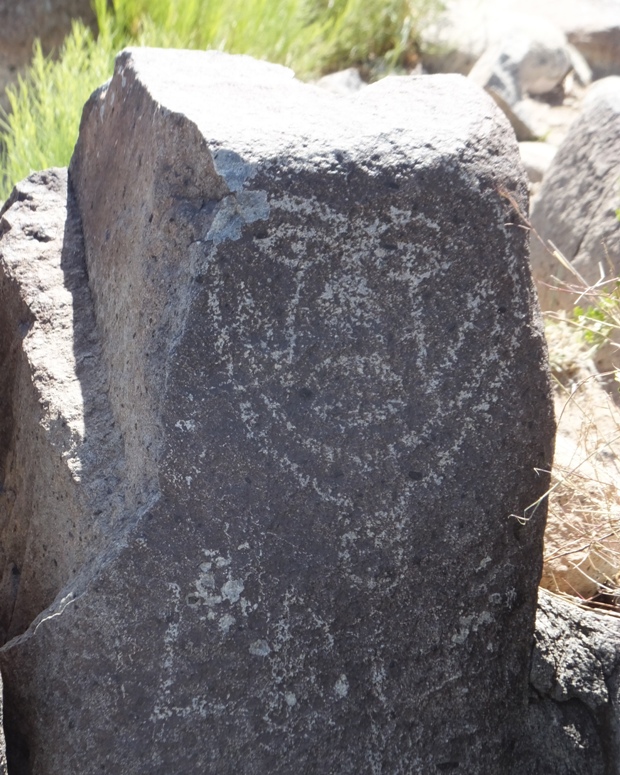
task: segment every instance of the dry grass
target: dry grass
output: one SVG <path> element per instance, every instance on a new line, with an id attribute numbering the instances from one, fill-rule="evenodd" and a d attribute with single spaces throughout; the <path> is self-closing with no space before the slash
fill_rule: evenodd
<path id="1" fill-rule="evenodd" d="M 618 351 L 614 341 L 620 328 L 620 306 L 617 280 L 607 281 L 603 278 L 590 287 L 574 271 L 575 285 L 562 287 L 575 295 L 573 313 L 549 313 L 546 324 L 551 370 L 555 383 L 555 401 L 558 424 L 555 459 L 552 474 L 541 586 L 577 604 L 620 615 L 620 414 L 617 385 L 618 371 L 614 366 Z M 557 259 L 572 269 L 561 255 Z M 608 372 L 601 372 L 601 366 L 608 367 Z"/>
<path id="2" fill-rule="evenodd" d="M 552 470 L 552 489 L 550 493 L 548 524 L 545 538 L 544 569 L 541 585 L 552 591 L 570 595 L 582 601 L 591 601 L 608 597 L 615 599 L 620 593 L 620 491 L 617 485 L 608 478 L 608 465 L 600 466 L 600 458 L 614 444 L 607 441 L 595 442 L 595 450 L 587 454 L 589 437 L 598 435 L 596 427 L 584 419 L 582 430 L 583 437 L 578 440 L 579 462 L 568 465 L 557 462 Z M 620 440 L 620 434 L 615 435 L 613 442 Z"/>

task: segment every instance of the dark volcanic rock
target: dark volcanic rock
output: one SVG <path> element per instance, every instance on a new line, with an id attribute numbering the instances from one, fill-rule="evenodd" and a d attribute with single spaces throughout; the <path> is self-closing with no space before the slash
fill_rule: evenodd
<path id="1" fill-rule="evenodd" d="M 540 590 L 531 674 L 530 708 L 520 755 L 515 756 L 514 775 L 618 775 L 620 768 L 620 624 L 615 618 L 582 610 L 544 591 Z"/>
<path id="2" fill-rule="evenodd" d="M 553 431 L 543 338 L 527 261 L 527 238 L 511 203 L 526 207 L 525 182 L 507 122 L 486 95 L 459 76 L 387 79 L 345 100 L 297 82 L 282 68 L 212 53 L 137 50 L 120 54 L 113 80 L 87 103 L 70 175 L 75 197 L 67 193 L 67 223 L 81 217 L 92 306 L 76 306 L 74 326 L 83 320 L 92 345 L 92 372 L 76 338 L 73 366 L 84 420 L 80 434 L 59 435 L 56 461 L 86 460 L 68 487 L 57 519 L 77 508 L 85 548 L 69 562 L 71 540 L 45 549 L 61 568 L 53 578 L 34 561 L 47 539 L 33 503 L 20 578 L 40 577 L 41 595 L 13 593 L 20 603 L 4 627 L 13 638 L 0 651 L 16 766 L 38 775 L 77 773 L 317 773 L 508 772 L 526 714 L 529 661 L 544 522 L 543 508 L 522 523 L 515 518 L 546 490 Z M 41 273 L 66 271 L 65 254 L 78 261 L 82 238 L 71 229 L 49 250 L 39 250 L 37 208 L 51 196 L 43 178 L 27 183 L 30 199 L 17 192 L 4 216 L 11 225 L 0 243 L 6 298 L 24 310 L 3 322 L 4 351 L 24 365 L 5 394 L 13 429 L 6 460 L 20 447 L 18 396 L 37 398 L 37 373 L 27 349 L 48 318 L 34 306 Z M 29 244 L 32 273 L 19 272 L 10 256 Z M 22 484 L 33 480 L 37 457 L 21 463 Z M 39 421 L 42 451 L 56 425 Z M 54 591 L 56 599 L 27 627 L 35 605 L 45 606 Z M 93 481 L 108 483 L 106 502 Z"/>

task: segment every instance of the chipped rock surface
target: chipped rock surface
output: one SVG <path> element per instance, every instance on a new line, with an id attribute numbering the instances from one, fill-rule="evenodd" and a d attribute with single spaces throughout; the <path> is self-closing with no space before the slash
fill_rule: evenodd
<path id="1" fill-rule="evenodd" d="M 557 290 L 559 282 L 578 283 L 569 271 L 562 267 L 546 247 L 550 239 L 588 283 L 595 283 L 604 275 L 610 279 L 620 273 L 620 224 L 616 216 L 620 203 L 618 181 L 620 174 L 620 77 L 614 76 L 594 83 L 587 92 L 580 117 L 573 123 L 547 171 L 542 185 L 532 206 L 531 223 L 538 237 L 533 233 L 531 249 L 532 270 L 537 283 L 541 308 L 552 310 L 566 308 L 574 303 L 573 295 Z"/>
<path id="2" fill-rule="evenodd" d="M 75 211 L 68 207 L 67 170 L 53 170 L 38 174 L 16 187 L 2 212 L 0 223 L 2 272 L 0 282 L 2 325 L 2 388 L 0 410 L 3 443 L 0 464 L 2 475 L 0 539 L 2 568 L 0 586 L 0 633 L 4 642 L 25 629 L 88 560 L 99 552 L 114 521 L 119 472 L 107 469 L 104 462 L 111 446 L 120 453 L 120 441 L 105 399 L 105 381 L 100 367 L 101 351 L 96 335 L 84 265 L 80 221 Z M 90 511 L 91 504 L 98 501 L 98 515 Z M 85 407 L 86 394 L 93 400 Z"/>
<path id="3" fill-rule="evenodd" d="M 1 525 L 21 515 L 3 572 L 10 581 L 1 600 L 15 600 L 0 657 L 6 688 L 10 754 L 16 766 L 41 775 L 75 773 L 318 773 L 507 772 L 526 717 L 528 672 L 544 522 L 542 508 L 522 524 L 516 517 L 544 492 L 554 430 L 544 343 L 527 261 L 527 236 L 512 205 L 526 208 L 526 184 L 508 124 L 488 96 L 460 76 L 388 78 L 345 99 L 295 81 L 288 70 L 224 54 L 144 50 L 122 52 L 112 80 L 86 106 L 67 191 L 61 171 L 36 176 L 18 187 L 4 210 L 0 255 L 2 293 L 3 422 L 7 431 L 1 471 L 14 482 Z M 64 504 L 47 519 L 43 511 L 54 497 Z"/>

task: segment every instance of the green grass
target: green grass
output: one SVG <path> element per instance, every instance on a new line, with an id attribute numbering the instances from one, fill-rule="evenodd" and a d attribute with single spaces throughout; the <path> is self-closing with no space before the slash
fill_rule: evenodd
<path id="1" fill-rule="evenodd" d="M 200 49 L 213 48 L 235 53 L 243 53 L 292 67 L 300 78 L 310 78 L 352 65 L 362 66 L 369 77 L 412 63 L 416 54 L 416 36 L 420 23 L 440 8 L 441 0 L 183 0 L 100 0 L 94 0 L 99 32 L 95 35 L 79 21 L 75 21 L 56 59 L 45 58 L 39 44 L 35 44 L 32 65 L 24 77 L 8 90 L 10 113 L 0 117 L 0 200 L 7 198 L 14 183 L 36 169 L 68 165 L 77 136 L 82 107 L 92 91 L 111 76 L 115 54 L 126 45 L 141 45 Z"/>
<path id="2" fill-rule="evenodd" d="M 44 57 L 39 42 L 35 43 L 32 65 L 25 77 L 19 79 L 17 86 L 7 90 L 11 113 L 0 120 L 0 200 L 7 198 L 14 183 L 28 175 L 31 171 L 54 166 L 65 166 L 70 158 L 76 138 L 83 105 L 96 86 L 107 80 L 113 66 L 114 52 L 109 40 L 104 40 L 102 34 L 96 43 L 93 35 L 81 22 L 74 22 L 71 33 L 65 41 L 59 62 Z"/>
<path id="3" fill-rule="evenodd" d="M 566 281 L 560 284 L 561 290 L 573 296 L 575 300 L 569 319 L 579 331 L 585 344 L 589 345 L 594 356 L 605 349 L 614 351 L 614 362 L 606 364 L 615 372 L 616 381 L 620 382 L 619 371 L 616 367 L 618 353 L 620 353 L 620 277 L 606 278 L 601 270 L 601 278 L 593 284 L 588 283 L 572 264 L 556 247 L 552 245 L 553 249 L 552 254 L 571 277 L 571 281 Z M 547 316 L 553 320 L 557 315 L 551 312 Z M 616 213 L 616 218 L 620 221 L 620 213 Z M 614 270 L 608 258 L 609 267 Z"/>

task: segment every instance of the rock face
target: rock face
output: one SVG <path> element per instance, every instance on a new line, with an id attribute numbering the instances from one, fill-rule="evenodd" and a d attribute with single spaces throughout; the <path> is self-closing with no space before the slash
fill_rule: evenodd
<path id="1" fill-rule="evenodd" d="M 516 518 L 546 490 L 553 432 L 544 343 L 528 268 L 526 234 L 513 207 L 526 208 L 526 187 L 515 144 L 506 143 L 507 122 L 485 94 L 460 76 L 387 79 L 345 99 L 297 82 L 282 68 L 214 53 L 138 50 L 121 53 L 111 82 L 86 105 L 67 190 L 60 170 L 20 184 L 4 209 L 0 251 L 2 332 L 5 494 L 2 540 L 10 536 L 4 567 L 5 645 L 1 650 L 12 773 L 218 773 L 508 771 L 526 717 L 528 672 L 544 522 L 543 508 L 522 524 Z"/>
<path id="2" fill-rule="evenodd" d="M 577 285 L 577 280 L 546 250 L 547 241 L 551 240 L 571 262 L 587 283 L 593 283 L 601 278 L 600 264 L 608 278 L 620 273 L 620 226 L 615 212 L 620 206 L 618 179 L 620 167 L 620 78 L 614 77 L 593 84 L 585 101 L 582 114 L 571 127 L 567 136 L 551 163 L 532 209 L 531 222 L 540 239 L 533 235 L 531 249 L 532 270 L 537 281 L 540 301 L 543 309 L 569 308 L 574 302 L 574 296 L 549 287 L 558 285 L 551 277 L 555 276 L 562 281 Z"/>
<path id="3" fill-rule="evenodd" d="M 93 25 L 96 20 L 89 0 L 21 0 L 17 3 L 12 0 L 0 0 L 0 94 L 2 96 L 7 85 L 15 81 L 17 72 L 29 62 L 35 38 L 39 38 L 46 52 L 60 45 L 71 28 L 71 19 L 80 18 Z"/>
<path id="4" fill-rule="evenodd" d="M 566 773 L 573 775 L 617 775 L 620 771 L 620 715 L 618 711 L 620 696 L 620 627 L 616 619 L 584 611 L 541 590 L 539 600 L 531 675 L 530 713 L 527 732 L 522 752 L 517 752 L 515 772 L 551 775 Z"/>

